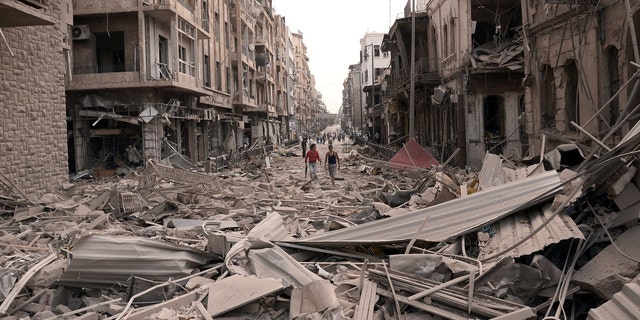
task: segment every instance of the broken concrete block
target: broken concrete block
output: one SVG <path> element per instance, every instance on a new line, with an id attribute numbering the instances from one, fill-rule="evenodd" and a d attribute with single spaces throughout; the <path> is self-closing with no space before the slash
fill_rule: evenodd
<path id="1" fill-rule="evenodd" d="M 253 276 L 249 277 L 245 277 L 240 275 L 235 275 L 216 282 L 210 286 L 207 309 L 211 316 L 215 317 L 255 301 L 267 295 L 284 289 L 285 287 L 281 281 L 273 278 L 265 278 L 261 279 Z"/>
<path id="2" fill-rule="evenodd" d="M 636 167 L 627 168 L 623 166 L 616 174 L 616 175 L 620 174 L 622 170 L 627 170 L 622 175 L 608 186 L 605 190 L 609 195 L 614 196 L 620 195 L 625 189 L 625 188 L 630 182 L 635 175 L 636 171 L 637 171 Z"/>
<path id="3" fill-rule="evenodd" d="M 56 314 L 49 310 L 43 310 L 45 311 L 40 311 L 36 313 L 35 314 L 33 317 L 35 319 L 44 319 L 55 318 L 56 316 Z"/>
<path id="4" fill-rule="evenodd" d="M 579 270 L 574 274 L 573 280 L 584 288 L 591 291 L 603 299 L 608 300 L 616 293 L 622 289 L 623 283 L 618 279 L 618 275 L 631 278 L 636 276 L 640 271 L 640 266 L 635 262 L 621 255 L 613 245 L 609 245 Z M 640 239 L 640 226 L 636 226 L 624 232 L 617 238 L 615 242 L 618 248 L 626 254 L 636 259 L 640 259 L 640 246 L 638 246 L 638 239 Z"/>
<path id="5" fill-rule="evenodd" d="M 100 319 L 98 313 L 94 312 L 89 312 L 82 315 L 74 318 L 74 320 L 98 320 Z"/>
<path id="6" fill-rule="evenodd" d="M 292 290 L 290 309 L 290 319 L 293 319 L 303 314 L 311 314 L 329 309 L 339 308 L 340 304 L 334 291 L 334 286 L 327 280 L 322 279 L 314 281 L 303 286 Z M 300 317 L 305 319 L 307 317 Z"/>
<path id="7" fill-rule="evenodd" d="M 65 259 L 59 259 L 47 265 L 40 270 L 27 282 L 26 286 L 33 288 L 34 287 L 48 287 L 59 279 L 65 271 L 68 266 L 68 261 Z"/>
<path id="8" fill-rule="evenodd" d="M 107 314 L 108 314 L 112 316 L 115 315 L 121 314 L 124 310 L 124 306 L 117 304 L 110 304 L 108 305 Z"/>
<path id="9" fill-rule="evenodd" d="M 618 212 L 616 217 L 609 228 L 614 228 L 618 227 L 622 225 L 629 225 L 631 226 L 637 224 L 640 219 L 640 204 L 636 204 L 632 206 Z"/>
<path id="10" fill-rule="evenodd" d="M 640 202 L 640 191 L 633 183 L 628 183 L 621 192 L 617 195 L 612 198 L 620 210 L 623 210 L 639 202 Z"/>
<path id="11" fill-rule="evenodd" d="M 68 306 L 60 304 L 61 305 L 58 305 L 52 310 L 56 313 L 60 314 L 67 313 L 72 311 Z"/>
<path id="12" fill-rule="evenodd" d="M 197 288 L 202 287 L 215 283 L 215 280 L 208 278 L 200 276 L 199 276 L 192 278 L 186 283 L 185 288 L 192 290 Z"/>

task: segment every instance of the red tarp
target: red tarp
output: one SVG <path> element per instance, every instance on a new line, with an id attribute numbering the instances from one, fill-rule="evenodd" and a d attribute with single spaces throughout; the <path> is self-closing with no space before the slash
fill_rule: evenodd
<path id="1" fill-rule="evenodd" d="M 405 146 L 398 151 L 390 160 L 389 162 L 393 164 L 400 165 L 396 167 L 404 168 L 408 168 L 415 167 L 428 169 L 439 164 L 439 162 L 428 152 L 423 148 L 413 139 L 409 139 Z"/>

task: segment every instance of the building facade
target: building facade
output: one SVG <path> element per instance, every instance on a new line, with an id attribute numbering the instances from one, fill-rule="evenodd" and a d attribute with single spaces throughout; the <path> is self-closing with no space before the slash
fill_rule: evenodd
<path id="1" fill-rule="evenodd" d="M 532 149 L 539 151 L 543 134 L 547 139 L 547 145 L 551 147 L 566 142 L 566 138 L 588 146 L 593 146 L 594 142 L 585 137 L 570 122 L 575 123 L 598 139 L 602 139 L 610 129 L 632 109 L 638 105 L 638 95 L 633 91 L 637 81 L 630 81 L 638 70 L 631 62 L 640 60 L 637 48 L 640 25 L 640 4 L 636 1 L 599 1 L 598 5 L 584 1 L 573 3 L 555 2 L 546 6 L 535 1 L 522 0 L 522 12 L 527 42 L 524 47 L 526 57 L 525 100 L 527 125 L 526 129 Z M 632 118 L 621 121 L 621 128 L 603 142 L 611 146 L 618 142 L 627 129 L 638 121 Z"/>
<path id="2" fill-rule="evenodd" d="M 379 144 L 382 140 L 382 136 L 388 136 L 383 101 L 383 94 L 381 87 L 382 76 L 385 70 L 389 68 L 390 64 L 390 52 L 382 50 L 382 43 L 385 33 L 366 33 L 360 40 L 360 69 L 362 73 L 362 101 L 365 105 L 364 112 L 364 121 L 365 131 L 373 140 L 377 135 Z"/>
<path id="3" fill-rule="evenodd" d="M 65 76 L 69 71 L 67 61 L 69 54 L 69 34 L 72 21 L 72 12 L 71 1 L 53 0 L 49 1 L 0 1 L 0 31 L 2 35 L 0 42 L 0 108 L 5 112 L 0 121 L 0 187 L 10 194 L 35 195 L 60 188 L 68 179 L 67 129 L 64 92 Z"/>
<path id="4" fill-rule="evenodd" d="M 125 166 L 144 165 L 148 159 L 168 159 L 175 165 L 190 167 L 211 157 L 266 143 L 280 143 L 286 140 L 297 138 L 299 114 L 308 113 L 309 102 L 296 109 L 295 82 L 294 38 L 287 27 L 284 18 L 275 14 L 270 0 L 253 1 L 205 0 L 128 0 L 102 3 L 75 2 L 70 50 L 71 71 L 66 80 L 66 103 L 70 126 L 70 167 L 73 172 L 88 170 L 107 170 Z M 318 98 L 308 88 L 300 94 L 300 100 L 310 100 Z M 311 75 L 306 66 L 307 79 Z"/>

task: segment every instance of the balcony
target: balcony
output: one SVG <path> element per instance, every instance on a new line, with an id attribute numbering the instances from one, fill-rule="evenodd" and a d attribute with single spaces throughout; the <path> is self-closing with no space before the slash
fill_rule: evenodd
<path id="1" fill-rule="evenodd" d="M 107 12 L 111 13 L 130 12 L 137 11 L 138 7 L 138 0 L 121 0 L 119 1 L 74 1 L 74 15 L 81 15 L 98 14 Z"/>
<path id="2" fill-rule="evenodd" d="M 26 0 L 21 1 L 7 0 L 0 0 L 0 27 L 16 27 L 23 26 L 46 25 L 53 25 L 55 20 L 48 15 L 49 7 L 44 1 Z"/>

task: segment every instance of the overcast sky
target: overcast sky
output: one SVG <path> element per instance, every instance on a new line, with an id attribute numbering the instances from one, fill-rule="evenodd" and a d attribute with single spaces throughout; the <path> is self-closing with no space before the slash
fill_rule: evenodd
<path id="1" fill-rule="evenodd" d="M 348 65 L 359 62 L 359 40 L 368 32 L 376 32 L 387 33 L 395 18 L 401 16 L 408 0 L 273 0 L 273 4 L 276 13 L 285 17 L 286 23 L 293 32 L 302 31 L 307 50 L 311 72 L 316 78 L 316 89 L 322 93 L 324 101 L 330 113 L 337 113 L 342 103 L 342 94 L 343 82 L 348 74 Z"/>

